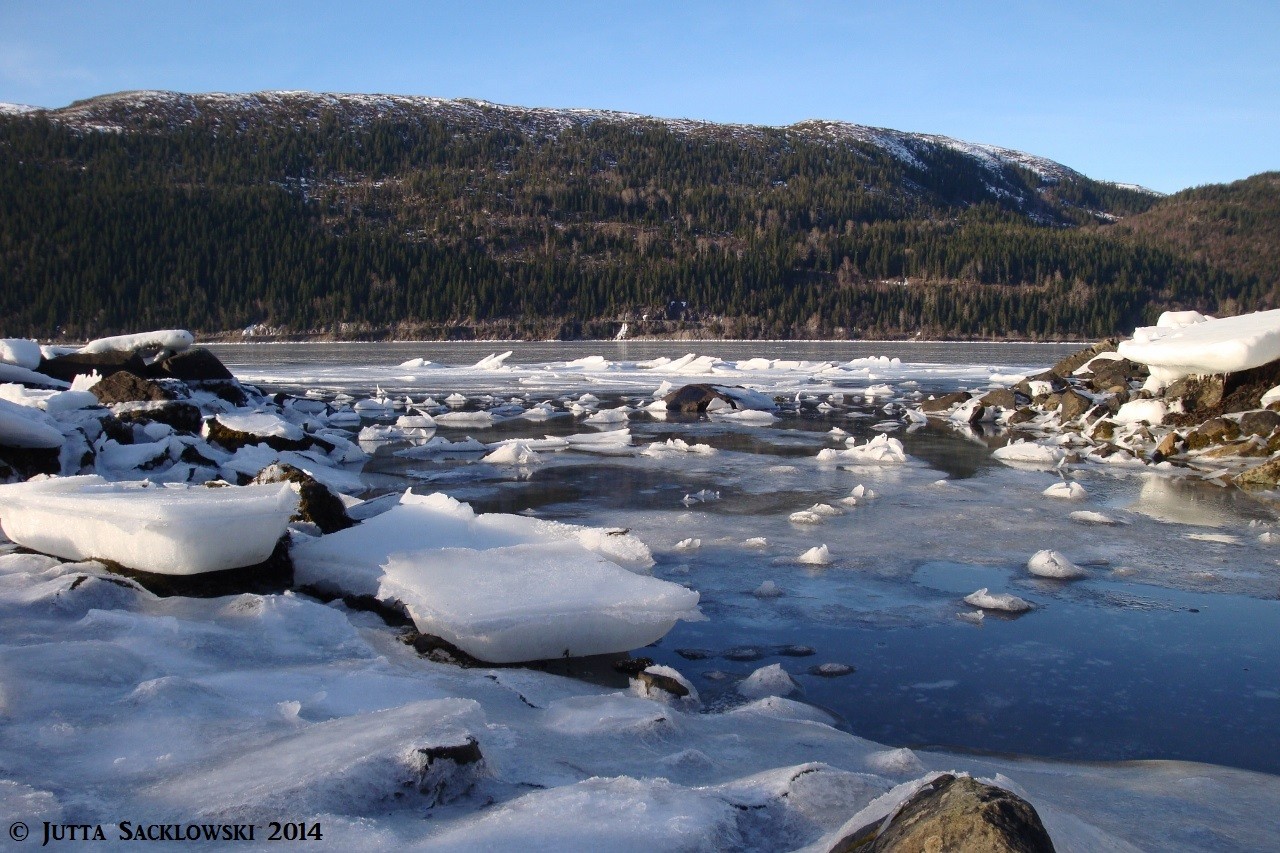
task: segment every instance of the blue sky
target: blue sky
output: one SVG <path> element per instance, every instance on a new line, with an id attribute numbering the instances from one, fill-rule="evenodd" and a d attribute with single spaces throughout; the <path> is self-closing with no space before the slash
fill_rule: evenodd
<path id="1" fill-rule="evenodd" d="M 469 97 L 516 105 L 609 108 L 661 116 L 776 125 L 812 118 L 835 119 L 1002 145 L 1053 158 L 1096 178 L 1141 184 L 1163 191 L 1237 179 L 1280 166 L 1280 2 L 1203 3 L 917 2 L 483 2 L 161 2 L 41 0 L 0 0 L 0 101 L 55 107 L 101 93 L 144 88 L 193 92 L 295 89 Z"/>

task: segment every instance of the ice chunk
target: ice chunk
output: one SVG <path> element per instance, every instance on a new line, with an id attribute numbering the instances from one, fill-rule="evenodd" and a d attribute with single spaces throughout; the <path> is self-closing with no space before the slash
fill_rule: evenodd
<path id="1" fill-rule="evenodd" d="M 1054 468 L 1065 459 L 1065 451 L 1060 448 L 1045 444 L 1019 440 L 992 451 L 992 457 L 1008 465 L 1041 468 Z"/>
<path id="2" fill-rule="evenodd" d="M 1018 613 L 1032 609 L 1032 604 L 1018 597 L 1008 593 L 996 594 L 990 593 L 987 588 L 981 588 L 963 599 L 966 603 L 984 610 L 995 610 Z"/>
<path id="3" fill-rule="evenodd" d="M 502 368 L 505 362 L 513 353 L 513 351 L 507 351 L 500 354 L 495 353 L 481 359 L 474 365 L 472 369 L 481 370 L 496 370 Z"/>
<path id="4" fill-rule="evenodd" d="M 889 749 L 870 754 L 866 760 L 868 766 L 876 772 L 897 775 L 912 775 L 924 772 L 924 766 L 918 757 L 911 749 L 905 748 Z"/>
<path id="5" fill-rule="evenodd" d="M 679 438 L 673 438 L 663 442 L 652 442 L 640 453 L 645 456 L 658 457 L 670 454 L 680 454 L 684 453 L 704 455 L 711 455 L 716 453 L 715 448 L 704 444 L 690 444 Z"/>
<path id="6" fill-rule="evenodd" d="M 95 354 L 111 352 L 158 352 L 163 350 L 178 352 L 189 348 L 194 342 L 194 337 L 188 330 L 162 330 L 150 332 L 101 338 L 90 342 L 78 351 L 85 354 Z"/>
<path id="7" fill-rule="evenodd" d="M 786 672 L 780 664 L 773 664 L 757 669 L 737 685 L 737 692 L 750 699 L 759 699 L 769 696 L 787 696 L 801 691 L 800 685 Z"/>
<path id="8" fill-rule="evenodd" d="M 768 547 L 768 541 L 766 537 L 752 537 L 743 541 L 742 544 L 744 547 L 757 548 L 763 548 Z"/>
<path id="9" fill-rule="evenodd" d="M 826 543 L 809 549 L 797 557 L 797 561 L 803 564 L 814 565 L 829 565 L 832 561 L 832 557 Z"/>
<path id="10" fill-rule="evenodd" d="M 1046 496 L 1070 500 L 1084 500 L 1087 496 L 1087 492 L 1078 482 L 1072 481 L 1064 481 L 1054 484 L 1046 488 L 1042 493 Z"/>
<path id="11" fill-rule="evenodd" d="M 16 404 L 4 399 L 0 399 L 0 446 L 37 449 L 42 448 L 50 449 L 61 447 L 64 441 L 64 436 L 47 414 L 29 406 Z"/>
<path id="12" fill-rule="evenodd" d="M 292 441 L 301 441 L 305 434 L 300 427 L 285 420 L 275 413 L 269 412 L 253 412 L 237 411 L 217 414 L 215 418 L 220 424 L 229 429 L 262 437 L 276 437 Z"/>
<path id="13" fill-rule="evenodd" d="M 1236 372 L 1259 366 L 1280 358 L 1280 308 L 1220 319 L 1205 318 L 1199 322 L 1194 322 L 1193 312 L 1165 313 L 1156 326 L 1136 329 L 1132 339 L 1119 343 L 1118 353 L 1131 360 L 1148 365 L 1153 380 L 1164 385 L 1186 376 Z"/>
<path id="14" fill-rule="evenodd" d="M 813 525 L 822 524 L 825 520 L 825 516 L 810 510 L 803 510 L 791 513 L 788 517 L 789 522 L 794 524 L 809 525 Z"/>
<path id="15" fill-rule="evenodd" d="M 1072 562 L 1060 553 L 1056 551 L 1047 549 L 1039 551 L 1031 557 L 1027 564 L 1028 571 L 1033 575 L 1040 577 L 1059 579 L 1074 579 L 1088 576 L 1085 570 Z"/>
<path id="16" fill-rule="evenodd" d="M 109 483 L 95 474 L 0 486 L 0 523 L 7 537 L 27 548 L 73 560 L 106 559 L 134 569 L 173 575 L 191 575 L 256 564 L 270 556 L 297 507 L 298 497 L 289 484 L 210 488 L 173 484 L 159 486 L 143 482 Z"/>
<path id="17" fill-rule="evenodd" d="M 42 359 L 42 353 L 38 343 L 32 340 L 22 339 L 0 339 L 0 362 L 34 371 L 39 365 Z"/>
<path id="18" fill-rule="evenodd" d="M 493 415 L 486 411 L 478 411 L 474 412 L 448 412 L 435 417 L 438 427 L 457 428 L 473 428 L 482 429 L 492 427 L 494 422 Z"/>
<path id="19" fill-rule="evenodd" d="M 623 652 L 646 645 L 664 636 L 679 619 L 698 619 L 698 593 L 667 581 L 633 574 L 571 542 L 518 545 L 482 550 L 448 548 L 395 554 L 388 559 L 378 597 L 402 601 L 421 632 L 441 637 L 482 661 L 500 663 Z"/>
<path id="20" fill-rule="evenodd" d="M 882 432 L 863 445 L 852 444 L 856 439 L 852 438 L 846 439 L 851 445 L 844 452 L 828 448 L 819 452 L 816 458 L 820 461 L 836 461 L 872 465 L 906 463 L 908 459 L 901 441 Z"/>
<path id="21" fill-rule="evenodd" d="M 784 593 L 774 580 L 766 580 L 751 593 L 758 598 L 774 598 L 781 597 Z"/>
<path id="22" fill-rule="evenodd" d="M 528 465 L 535 464 L 541 461 L 539 454 L 526 442 L 517 440 L 505 443 L 482 458 L 482 462 L 493 464 L 522 465 Z"/>
<path id="23" fill-rule="evenodd" d="M 675 545 L 675 549 L 683 551 L 695 550 L 701 547 L 701 539 L 697 538 L 687 538 L 680 541 Z"/>
<path id="24" fill-rule="evenodd" d="M 1071 512 L 1069 518 L 1080 523 L 1106 525 L 1114 525 L 1128 523 L 1100 512 L 1083 510 Z"/>
<path id="25" fill-rule="evenodd" d="M 609 425 L 613 424 L 626 423 L 629 418 L 630 409 L 626 407 L 615 408 L 599 411 L 587 417 L 584 422 L 589 424 L 598 425 Z"/>
<path id="26" fill-rule="evenodd" d="M 1163 401 L 1155 399 L 1141 399 L 1128 402 L 1122 405 L 1112 419 L 1117 424 L 1129 424 L 1145 422 L 1154 425 L 1160 425 L 1168 413 L 1168 407 Z"/>

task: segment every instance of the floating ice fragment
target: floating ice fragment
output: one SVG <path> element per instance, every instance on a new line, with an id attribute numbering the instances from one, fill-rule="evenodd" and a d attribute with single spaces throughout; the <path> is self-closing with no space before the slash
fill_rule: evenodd
<path id="1" fill-rule="evenodd" d="M 688 453 L 704 455 L 711 455 L 716 453 L 716 449 L 708 445 L 702 444 L 690 444 L 679 438 L 673 438 L 663 442 L 654 442 L 648 445 L 641 453 L 646 456 L 657 457 L 674 453 Z"/>
<path id="2" fill-rule="evenodd" d="M 1054 484 L 1045 489 L 1042 494 L 1046 496 L 1070 500 L 1084 500 L 1087 496 L 1087 492 L 1078 482 L 1072 481 L 1064 481 Z"/>
<path id="3" fill-rule="evenodd" d="M 378 594 L 381 599 L 402 601 L 420 632 L 441 637 L 476 658 L 495 664 L 623 652 L 646 645 L 664 636 L 679 619 L 698 619 L 698 593 L 673 583 L 631 573 L 573 542 L 563 541 L 483 549 L 446 548 L 394 554 L 388 558 Z"/>
<path id="4" fill-rule="evenodd" d="M 769 696 L 779 696 L 784 697 L 801 691 L 800 685 L 787 673 L 780 664 L 773 664 L 756 670 L 736 686 L 737 692 L 750 699 L 759 699 Z"/>
<path id="5" fill-rule="evenodd" d="M 1087 573 L 1079 566 L 1069 560 L 1059 552 L 1047 549 L 1039 551 L 1031 557 L 1027 564 L 1028 571 L 1033 575 L 1044 578 L 1065 579 L 1073 579 L 1085 577 Z"/>
<path id="6" fill-rule="evenodd" d="M 1032 609 L 1032 604 L 1014 595 L 1006 593 L 998 594 L 989 593 L 988 588 L 982 588 L 962 599 L 966 603 L 984 610 L 996 610 L 1014 613 L 1023 612 Z"/>
<path id="7" fill-rule="evenodd" d="M 494 422 L 493 415 L 486 411 L 456 412 L 443 413 L 435 418 L 438 427 L 486 429 L 493 426 Z"/>
<path id="8" fill-rule="evenodd" d="M 758 598 L 775 598 L 784 595 L 783 591 L 773 580 L 766 580 L 751 593 Z"/>
<path id="9" fill-rule="evenodd" d="M 697 538 L 687 538 L 678 542 L 675 546 L 675 550 L 687 551 L 699 549 L 701 545 L 701 539 Z"/>
<path id="10" fill-rule="evenodd" d="M 973 610 L 975 611 L 960 612 L 955 615 L 961 620 L 976 625 L 981 625 L 985 617 L 985 611 L 981 610 Z"/>
<path id="11" fill-rule="evenodd" d="M 517 440 L 504 444 L 481 459 L 481 461 L 492 464 L 523 465 L 535 464 L 541 461 L 539 454 L 530 447 L 529 443 Z"/>
<path id="12" fill-rule="evenodd" d="M 1187 538 L 1193 540 L 1221 544 L 1237 545 L 1242 544 L 1239 537 L 1229 534 L 1201 533 L 1189 533 L 1183 535 Z"/>
<path id="13" fill-rule="evenodd" d="M 824 515 L 819 514 L 810 510 L 802 510 L 789 514 L 788 519 L 792 524 L 811 525 L 815 525 L 824 523 L 825 519 Z"/>
<path id="14" fill-rule="evenodd" d="M 744 540 L 742 544 L 744 547 L 757 548 L 763 548 L 768 547 L 768 542 L 766 537 L 753 537 Z M 1264 537 L 1272 534 L 1263 534 Z"/>
<path id="15" fill-rule="evenodd" d="M 797 557 L 797 561 L 803 564 L 814 565 L 829 565 L 832 561 L 832 557 L 826 543 L 809 549 Z"/>
<path id="16" fill-rule="evenodd" d="M 1111 525 L 1126 524 L 1129 522 L 1120 520 L 1100 512 L 1092 511 L 1082 510 L 1069 513 L 1069 519 L 1086 524 Z"/>
<path id="17" fill-rule="evenodd" d="M 1055 467 L 1065 458 L 1065 451 L 1058 447 L 1027 441 L 1019 440 L 993 451 L 992 456 L 1002 462 L 1014 466 L 1022 466 L 1038 468 Z"/>

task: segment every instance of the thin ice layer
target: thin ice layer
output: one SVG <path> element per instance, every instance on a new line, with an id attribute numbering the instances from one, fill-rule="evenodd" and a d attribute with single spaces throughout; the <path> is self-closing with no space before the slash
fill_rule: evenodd
<path id="1" fill-rule="evenodd" d="M 378 596 L 403 602 L 420 632 L 442 637 L 474 657 L 493 664 L 614 653 L 642 647 L 664 636 L 679 619 L 697 618 L 698 593 L 673 583 L 633 574 L 571 542 L 564 541 L 485 549 L 447 548 L 394 555 L 387 561 Z"/>
<path id="2" fill-rule="evenodd" d="M 73 560 L 106 559 L 133 569 L 171 575 L 192 575 L 257 564 L 269 558 L 297 507 L 298 497 L 287 483 L 218 488 L 190 487 L 179 484 L 156 485 L 145 481 L 110 483 L 94 474 L 0 486 L 0 525 L 11 540 L 33 550 Z"/>

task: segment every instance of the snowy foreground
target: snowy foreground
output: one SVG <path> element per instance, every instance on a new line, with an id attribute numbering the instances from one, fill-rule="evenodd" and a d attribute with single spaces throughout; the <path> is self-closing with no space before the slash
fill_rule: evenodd
<path id="1" fill-rule="evenodd" d="M 201 391 L 202 435 L 147 424 L 125 444 L 91 427 L 102 412 L 81 381 L 43 390 L 2 385 L 0 445 L 57 451 L 62 476 L 0 487 L 0 522 L 13 544 L 0 544 L 0 818 L 27 823 L 38 846 L 44 823 L 101 826 L 108 841 L 120 838 L 119 824 L 255 823 L 260 848 L 273 821 L 301 824 L 311 846 L 337 850 L 826 850 L 846 832 L 886 816 L 936 771 L 956 771 L 993 781 L 1032 802 L 1059 850 L 1274 849 L 1280 845 L 1280 778 L 1266 774 L 1173 760 L 1097 765 L 908 750 L 863 740 L 802 692 L 784 666 L 758 664 L 735 685 L 736 701 L 704 701 L 692 679 L 665 665 L 614 689 L 533 669 L 482 664 L 468 668 L 418 651 L 354 597 L 399 603 L 414 626 L 489 664 L 644 649 L 682 621 L 733 619 L 735 611 L 782 602 L 802 621 L 826 619 L 829 592 L 809 593 L 830 576 L 872 586 L 918 570 L 921 559 L 970 559 L 1002 583 L 926 600 L 917 592 L 866 604 L 881 615 L 941 613 L 965 627 L 1055 608 L 1105 566 L 1177 590 L 1197 584 L 1196 554 L 1265 553 L 1270 530 L 1246 542 L 1229 517 L 1200 528 L 1214 507 L 1179 504 L 1178 471 L 1143 471 L 1139 499 L 1122 507 L 1099 501 L 1127 471 L 1114 464 L 1093 480 L 1048 433 L 1000 452 L 996 479 L 1008 505 L 947 532 L 920 525 L 912 554 L 903 554 L 903 512 L 964 513 L 981 495 L 910 453 L 902 438 L 925 427 L 920 384 L 1005 388 L 1037 366 L 913 365 L 882 358 L 840 363 L 699 358 L 620 364 L 598 359 L 516 366 L 500 353 L 467 368 L 408 362 L 392 367 L 311 367 L 252 378 L 300 391 L 280 406 L 252 393 L 243 406 Z M 567 469 L 585 479 L 608 461 L 614 476 L 642 471 L 705 484 L 663 510 L 592 511 L 581 524 L 476 509 L 441 492 L 492 494 L 541 470 Z M 287 526 L 296 585 L 312 592 L 161 598 L 89 557 L 171 575 L 191 575 L 258 562 Z M 297 491 L 279 482 L 205 489 L 206 480 L 244 481 L 280 462 L 301 469 L 339 494 L 358 525 L 322 535 L 314 523 L 293 522 Z M 700 380 L 723 389 L 694 432 L 658 403 L 674 387 Z M 2 342 L 0 381 L 18 382 L 41 361 L 23 342 Z M 91 351 L 191 345 L 173 331 L 100 342 Z M 1216 581 L 1248 596 L 1274 576 L 1218 566 Z M 761 473 L 757 455 L 739 449 L 757 440 L 788 451 L 787 461 Z M 699 576 L 699 556 L 732 561 L 738 576 Z M 838 423 L 827 434 L 787 429 L 804 414 Z M 988 456 L 973 429 L 958 417 L 950 428 Z M 712 510 L 756 506 L 746 524 Z M 429 486 L 407 494 L 387 471 Z M 252 438 L 232 450 L 217 430 Z M 828 661 L 823 678 L 852 670 Z"/>

